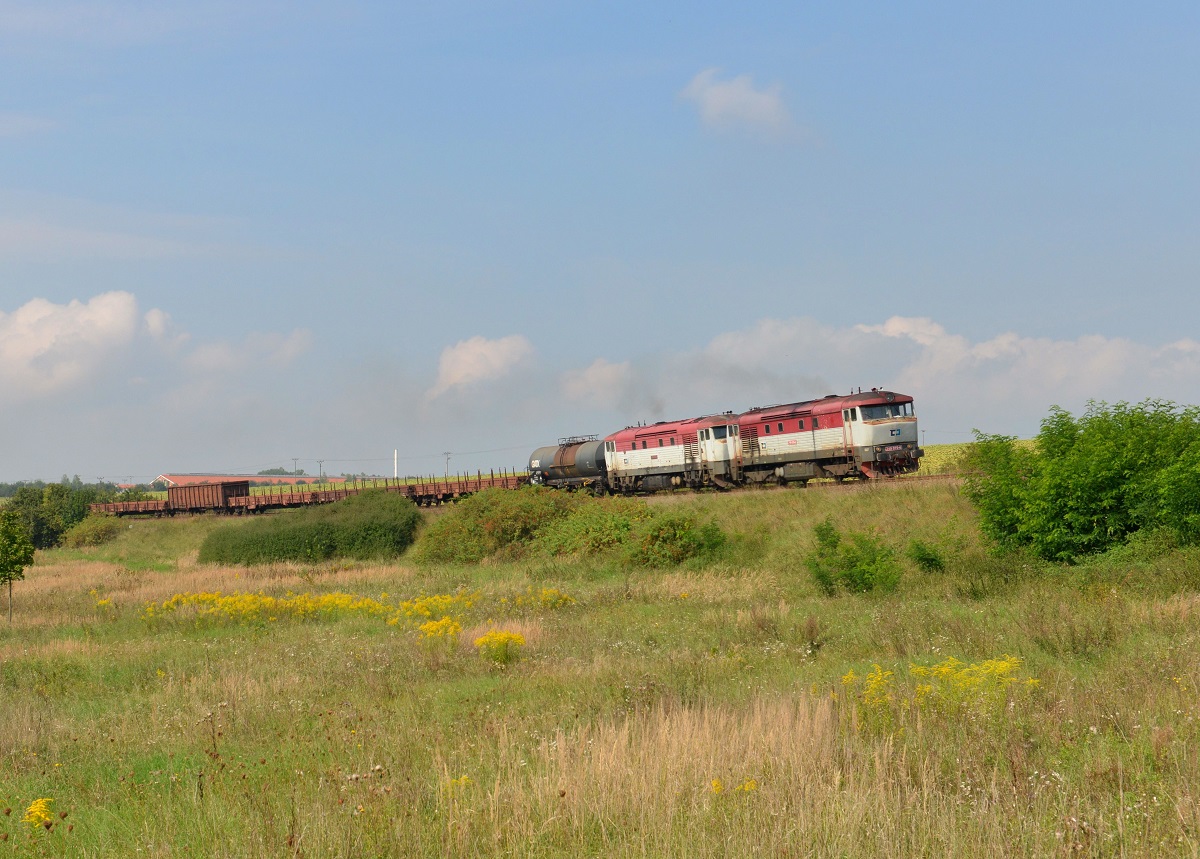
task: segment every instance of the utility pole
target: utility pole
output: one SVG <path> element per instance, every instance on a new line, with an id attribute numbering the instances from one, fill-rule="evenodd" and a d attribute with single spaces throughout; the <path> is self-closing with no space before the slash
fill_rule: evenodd
<path id="1" fill-rule="evenodd" d="M 448 472 L 449 464 L 452 454 L 449 450 L 442 453 L 446 458 L 445 473 L 445 477 L 448 482 Z"/>
<path id="2" fill-rule="evenodd" d="M 293 456 L 293 461 L 294 465 L 293 470 L 293 476 L 298 476 L 298 458 Z"/>
<path id="3" fill-rule="evenodd" d="M 394 449 L 394 479 L 398 479 L 398 449 Z"/>
<path id="4" fill-rule="evenodd" d="M 319 468 L 319 484 L 324 484 L 323 467 L 323 460 L 318 460 Z"/>

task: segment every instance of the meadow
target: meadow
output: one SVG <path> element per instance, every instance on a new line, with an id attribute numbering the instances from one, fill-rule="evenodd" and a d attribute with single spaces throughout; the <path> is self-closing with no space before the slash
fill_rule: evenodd
<path id="1" fill-rule="evenodd" d="M 728 538 L 716 555 L 659 570 L 628 565 L 619 554 L 448 564 L 343 561 L 228 567 L 198 563 L 199 545 L 222 522 L 214 517 L 128 521 L 118 539 L 102 546 L 44 551 L 15 588 L 15 622 L 0 627 L 0 855 L 31 856 L 957 856 L 1200 856 L 1200 551 L 1146 538 L 1074 567 L 987 553 L 974 512 L 955 482 L 893 483 L 829 491 L 787 489 L 659 497 L 649 503 L 716 522 Z M 828 519 L 845 533 L 873 534 L 900 559 L 902 575 L 892 592 L 825 594 L 808 569 L 816 526 Z M 906 553 L 916 539 L 941 562 L 920 564 Z"/>

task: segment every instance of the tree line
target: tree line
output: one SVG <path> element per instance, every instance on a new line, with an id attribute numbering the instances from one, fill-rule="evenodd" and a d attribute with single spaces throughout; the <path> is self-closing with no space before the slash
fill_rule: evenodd
<path id="1" fill-rule="evenodd" d="M 90 504 L 110 501 L 118 494 L 117 487 L 111 484 L 54 483 L 37 485 L 38 482 L 30 482 L 17 487 L 3 507 L 6 514 L 11 514 L 23 528 L 32 544 L 37 549 L 51 548 L 59 544 L 64 533 L 87 517 Z M 123 501 L 130 498 L 129 491 L 120 494 Z"/>

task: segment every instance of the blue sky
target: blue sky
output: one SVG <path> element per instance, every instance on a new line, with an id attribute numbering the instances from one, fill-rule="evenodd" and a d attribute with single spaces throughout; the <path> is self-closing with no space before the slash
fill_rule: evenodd
<path id="1" fill-rule="evenodd" d="M 777 402 L 878 385 L 914 394 L 928 442 L 965 440 L 972 428 L 1030 436 L 1052 403 L 1078 411 L 1090 399 L 1200 401 L 1197 275 L 1200 271 L 1200 9 L 1193 4 L 1008 4 L 984 10 L 955 4 L 656 4 L 209 2 L 0 2 L 0 477 L 150 477 L 162 471 L 251 470 L 325 458 L 327 470 L 391 472 L 391 450 L 400 448 L 402 472 L 440 472 L 448 449 L 459 468 L 519 465 L 531 449 L 566 434 L 610 432 L 628 423 Z"/>

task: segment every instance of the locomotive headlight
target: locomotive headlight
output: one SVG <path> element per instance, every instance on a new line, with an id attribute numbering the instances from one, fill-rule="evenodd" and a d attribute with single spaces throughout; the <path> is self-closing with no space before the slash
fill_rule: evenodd
<path id="1" fill-rule="evenodd" d="M 882 446 L 875 446 L 874 450 L 876 453 L 880 453 L 884 450 Z"/>

